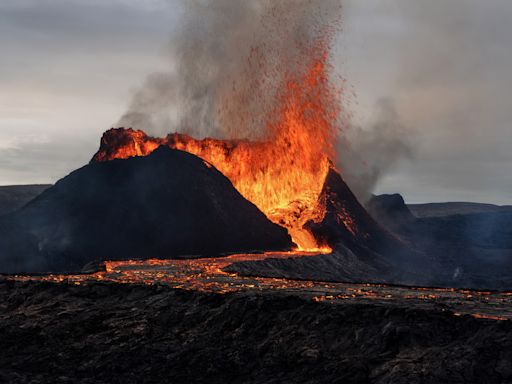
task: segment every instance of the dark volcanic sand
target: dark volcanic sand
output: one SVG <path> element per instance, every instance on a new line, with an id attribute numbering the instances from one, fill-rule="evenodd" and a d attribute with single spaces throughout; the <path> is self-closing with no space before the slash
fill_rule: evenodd
<path id="1" fill-rule="evenodd" d="M 508 321 L 495 321 L 464 316 L 458 317 L 448 312 L 401 307 L 388 307 L 382 304 L 339 302 L 317 302 L 294 294 L 271 291 L 245 291 L 223 294 L 179 290 L 160 285 L 143 285 L 85 282 L 78 285 L 64 283 L 0 281 L 0 382 L 11 383 L 311 383 L 508 383 L 512 381 L 512 324 Z"/>

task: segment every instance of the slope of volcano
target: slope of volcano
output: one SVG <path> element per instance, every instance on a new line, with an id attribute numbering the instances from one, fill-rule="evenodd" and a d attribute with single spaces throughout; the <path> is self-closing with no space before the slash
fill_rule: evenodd
<path id="1" fill-rule="evenodd" d="M 162 147 L 148 156 L 87 165 L 61 180 L 20 210 L 0 219 L 0 264 L 4 273 L 80 270 L 84 265 L 92 261 L 157 257 L 166 258 L 187 255 L 209 256 L 232 252 L 260 250 L 288 250 L 293 244 L 285 229 L 271 222 L 251 203 L 242 197 L 225 177 L 210 164 L 189 153 Z"/>

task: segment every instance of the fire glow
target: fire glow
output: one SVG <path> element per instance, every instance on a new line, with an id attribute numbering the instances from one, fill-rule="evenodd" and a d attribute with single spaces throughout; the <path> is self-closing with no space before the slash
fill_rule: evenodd
<path id="1" fill-rule="evenodd" d="M 331 83 L 329 73 L 331 68 L 328 61 L 330 46 L 328 37 L 324 37 L 308 53 L 308 60 L 292 73 L 285 73 L 283 85 L 275 98 L 275 110 L 269 111 L 262 139 L 257 141 L 239 140 L 221 140 L 209 138 L 197 140 L 185 134 L 173 133 L 164 138 L 150 137 L 143 132 L 130 129 L 112 129 L 103 136 L 100 150 L 92 159 L 99 162 L 148 155 L 161 145 L 191 153 L 212 164 L 229 179 L 240 193 L 255 205 L 273 222 L 287 228 L 299 250 L 330 252 L 330 248 L 316 239 L 304 226 L 309 221 L 320 222 L 325 214 L 325 205 L 319 200 L 326 176 L 335 159 L 334 143 L 337 137 L 340 112 L 340 91 Z"/>
<path id="2" fill-rule="evenodd" d="M 382 284 L 371 284 L 339 283 L 305 280 L 292 280 L 280 278 L 246 276 L 225 272 L 224 268 L 233 263 L 254 260 L 255 254 L 238 254 L 225 257 L 197 259 L 143 260 L 105 261 L 105 270 L 90 274 L 68 275 L 26 275 L 10 276 L 9 279 L 20 281 L 39 281 L 80 285 L 100 282 L 126 284 L 166 285 L 174 288 L 223 294 L 244 291 L 281 291 L 303 295 L 316 302 L 323 302 L 332 304 L 352 302 L 356 303 L 371 302 L 389 305 L 406 305 L 411 308 L 433 309 L 447 311 L 455 316 L 469 315 L 479 319 L 494 321 L 512 319 L 512 292 L 484 291 L 450 288 L 418 287 L 397 286 Z M 290 253 L 271 252 L 255 256 L 260 260 L 268 258 L 279 258 L 286 259 L 290 257 Z M 305 254 L 295 254 L 299 257 Z"/>

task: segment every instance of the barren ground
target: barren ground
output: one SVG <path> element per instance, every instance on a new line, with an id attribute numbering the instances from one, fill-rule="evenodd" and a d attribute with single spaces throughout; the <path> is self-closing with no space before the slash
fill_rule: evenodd
<path id="1" fill-rule="evenodd" d="M 350 300 L 316 301 L 308 294 L 287 290 L 263 289 L 247 289 L 222 294 L 172 288 L 161 284 L 126 284 L 92 281 L 52 283 L 7 280 L 0 283 L 0 382 L 26 383 L 302 383 L 509 383 L 512 379 L 512 326 L 510 322 L 459 316 L 440 308 L 419 308 L 406 299 L 394 300 L 393 306 L 382 300 Z"/>

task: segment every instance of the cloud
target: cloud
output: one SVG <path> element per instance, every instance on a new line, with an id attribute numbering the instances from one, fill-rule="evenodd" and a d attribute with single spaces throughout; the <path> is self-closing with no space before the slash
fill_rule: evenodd
<path id="1" fill-rule="evenodd" d="M 413 130 L 417 136 L 417 149 L 413 164 L 398 164 L 391 173 L 375 186 L 377 192 L 399 192 L 405 190 L 407 200 L 459 200 L 476 196 L 482 201 L 505 203 L 512 203 L 512 193 L 508 192 L 510 185 L 510 177 L 505 165 L 512 163 L 512 153 L 507 148 L 512 142 L 512 110 L 506 106 L 512 87 L 512 77 L 507 73 L 512 64 L 512 52 L 508 49 L 511 27 L 506 17 L 512 10 L 512 3 L 499 0 L 484 3 L 476 0 L 418 1 L 395 0 L 383 3 L 369 0 L 363 3 L 347 0 L 344 34 L 345 51 L 350 57 L 346 75 L 355 86 L 360 100 L 360 107 L 354 114 L 363 118 L 359 125 L 366 126 L 376 100 L 383 97 L 391 97 L 403 125 Z M 372 25 L 363 27 L 365 21 Z"/>
<path id="2" fill-rule="evenodd" d="M 367 127 L 353 126 L 345 133 L 339 146 L 339 166 L 346 181 L 358 198 L 364 202 L 370 198 L 381 178 L 390 172 L 401 160 L 413 158 L 415 150 L 415 134 L 413 130 L 404 126 L 391 98 L 380 99 L 376 104 L 373 120 Z"/>

